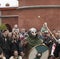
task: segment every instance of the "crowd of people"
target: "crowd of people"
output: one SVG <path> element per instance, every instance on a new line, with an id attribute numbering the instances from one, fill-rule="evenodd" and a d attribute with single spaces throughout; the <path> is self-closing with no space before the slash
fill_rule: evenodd
<path id="1" fill-rule="evenodd" d="M 49 59 L 58 58 L 59 56 L 59 59 L 60 59 L 60 31 L 56 31 L 55 28 L 51 33 L 50 30 L 48 28 L 46 23 L 44 23 L 42 29 L 41 27 L 41 31 L 40 29 L 38 32 L 36 28 L 30 28 L 27 32 L 25 28 L 24 28 L 20 30 L 19 29 L 17 24 L 15 24 L 13 30 L 12 28 L 12 32 L 8 32 L 10 31 L 8 29 L 4 30 L 2 30 L 2 33 L 0 30 L 0 59 L 26 59 L 25 56 L 27 57 L 28 55 L 28 51 L 33 47 L 39 44 L 44 44 L 48 47 L 50 52 L 48 58 Z"/>

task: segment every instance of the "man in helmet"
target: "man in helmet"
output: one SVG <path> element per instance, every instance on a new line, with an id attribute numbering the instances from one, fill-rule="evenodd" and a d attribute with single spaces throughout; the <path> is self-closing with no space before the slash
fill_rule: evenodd
<path id="1" fill-rule="evenodd" d="M 29 31 L 28 35 L 30 36 L 27 38 L 27 39 L 29 47 L 30 48 L 31 48 L 39 44 L 42 44 L 42 40 L 38 38 L 37 31 L 37 29 L 35 28 L 31 28 Z"/>
<path id="2" fill-rule="evenodd" d="M 42 40 L 38 38 L 37 32 L 36 28 L 32 28 L 30 29 L 29 30 L 28 35 L 29 35 L 25 42 L 23 43 L 27 44 L 25 46 L 25 50 L 26 54 L 25 52 L 25 57 L 24 58 L 28 56 L 28 54 L 31 48 L 32 48 L 37 45 L 42 44 Z M 28 58 L 26 58 L 26 59 L 27 59 Z"/>

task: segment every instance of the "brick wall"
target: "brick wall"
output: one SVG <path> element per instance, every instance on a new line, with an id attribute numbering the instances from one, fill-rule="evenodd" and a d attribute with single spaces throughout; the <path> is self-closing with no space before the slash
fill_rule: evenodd
<path id="1" fill-rule="evenodd" d="M 20 6 L 25 6 L 28 5 L 26 6 L 31 5 L 60 5 L 60 0 L 19 0 L 20 4 Z"/>
<path id="2" fill-rule="evenodd" d="M 13 27 L 13 24 L 15 24 L 14 22 L 18 23 L 19 26 L 19 28 L 25 28 L 28 29 L 32 27 L 36 27 L 37 29 L 40 29 L 42 26 L 44 22 L 47 22 L 48 23 L 48 26 L 52 30 L 52 29 L 60 30 L 60 8 L 31 8 L 31 9 L 17 9 L 17 10 L 6 10 L 5 11 L 4 10 L 2 11 L 2 15 L 20 15 L 18 16 L 18 20 L 14 20 L 15 18 L 2 18 L 2 21 L 3 23 L 8 23 L 11 24 L 12 21 L 12 25 L 11 26 Z M 26 5 L 59 5 L 60 4 L 60 1 L 59 0 L 38 0 L 38 1 L 37 0 L 20 0 L 20 6 L 24 6 L 25 5 L 26 6 Z M 10 19 L 9 21 L 8 19 Z M 7 20 L 6 19 L 7 19 Z M 11 21 L 10 21 L 11 20 Z"/>
<path id="3" fill-rule="evenodd" d="M 9 18 L 2 18 L 2 23 L 11 25 L 12 29 L 14 25 L 17 24 L 18 24 L 18 18 L 16 17 L 11 17 L 13 18 L 7 17 Z"/>
<path id="4" fill-rule="evenodd" d="M 21 26 L 19 27 L 25 27 L 27 29 L 33 27 L 37 27 L 35 28 L 40 29 L 45 21 L 46 22 L 47 22 L 50 29 L 54 29 L 55 27 L 56 30 L 60 29 L 60 9 L 58 8 L 48 8 L 44 9 L 45 8 L 41 9 L 32 9 L 20 11 L 22 12 L 19 14 L 20 16 L 19 20 L 20 18 L 19 23 Z M 40 15 L 40 19 L 39 17 Z"/>

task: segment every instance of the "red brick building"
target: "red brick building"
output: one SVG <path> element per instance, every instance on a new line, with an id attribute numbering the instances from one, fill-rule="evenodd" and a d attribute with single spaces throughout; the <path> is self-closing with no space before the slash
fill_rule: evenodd
<path id="1" fill-rule="evenodd" d="M 11 25 L 12 28 L 14 24 L 18 24 L 19 26 L 19 28 L 24 28 L 28 29 L 32 27 L 37 27 L 35 28 L 40 29 L 45 21 L 46 22 L 48 23 L 48 27 L 51 29 L 53 29 L 60 30 L 60 0 L 19 0 L 19 7 L 12 8 L 14 7 L 8 8 L 1 8 L 0 11 L 0 15 L 1 13 L 0 18 L 1 23 L 7 24 Z"/>

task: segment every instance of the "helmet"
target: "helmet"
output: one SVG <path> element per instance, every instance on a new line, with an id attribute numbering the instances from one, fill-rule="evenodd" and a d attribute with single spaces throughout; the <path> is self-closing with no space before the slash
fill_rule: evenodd
<path id="1" fill-rule="evenodd" d="M 30 28 L 29 30 L 31 34 L 35 36 L 37 32 L 37 29 L 35 28 Z"/>

